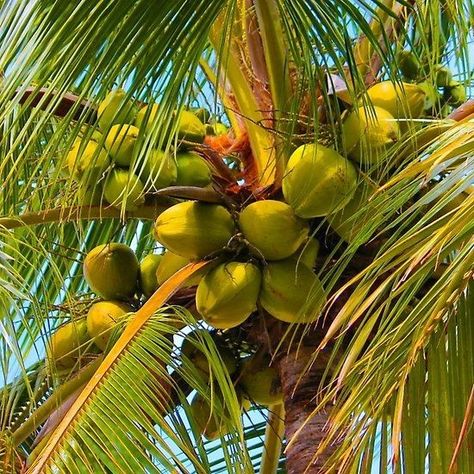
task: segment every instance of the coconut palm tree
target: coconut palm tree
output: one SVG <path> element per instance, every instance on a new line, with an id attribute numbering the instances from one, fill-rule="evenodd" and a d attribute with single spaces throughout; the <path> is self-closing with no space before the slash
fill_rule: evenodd
<path id="1" fill-rule="evenodd" d="M 468 100 L 470 29 L 474 7 L 470 0 L 427 1 L 347 0 L 192 0 L 151 2 L 143 0 L 19 0 L 1 2 L 1 155 L 0 232 L 1 372 L 0 446 L 2 472 L 26 472 L 299 473 L 336 472 L 472 473 L 474 393 L 474 221 L 473 102 Z M 101 349 L 87 337 L 69 354 L 70 365 L 58 363 L 58 328 L 78 328 L 101 294 L 84 279 L 83 262 L 91 248 L 116 241 L 131 246 L 139 259 L 162 250 L 153 233 L 163 235 L 156 221 L 179 202 L 226 207 L 234 218 L 252 202 L 286 201 L 296 210 L 308 237 L 318 239 L 320 249 L 304 270 L 313 283 L 297 294 L 294 271 L 282 270 L 277 289 L 303 307 L 285 321 L 275 316 L 283 304 L 277 291 L 264 303 L 247 302 L 254 281 L 234 299 L 220 302 L 224 316 L 251 306 L 242 323 L 208 326 L 195 311 L 196 280 L 216 299 L 226 280 L 207 278 L 224 261 L 252 262 L 268 278 L 272 263 L 242 229 L 215 252 L 204 252 L 168 276 L 145 297 L 137 291 Z M 152 185 L 138 181 L 158 150 L 164 150 L 175 167 L 177 150 L 185 148 L 205 160 L 213 176 L 211 185 Z M 113 122 L 138 125 L 128 164 L 102 156 L 112 151 L 108 139 Z M 204 228 L 170 227 L 170 246 L 183 235 L 208 244 L 217 234 L 217 221 Z M 249 225 L 280 250 L 292 226 L 263 228 L 263 219 L 252 218 Z M 354 187 L 344 180 L 342 202 L 324 183 L 353 169 Z M 209 124 L 196 131 L 181 118 L 190 110 Z M 124 182 L 104 193 L 104 181 L 124 168 Z M 310 240 L 304 240 L 291 261 L 302 267 Z M 295 170 L 305 159 L 310 164 L 298 178 Z M 326 209 L 305 214 L 303 203 Z M 297 322 L 308 306 L 312 310 L 308 322 Z M 126 266 L 121 275 L 128 279 L 134 270 Z"/>

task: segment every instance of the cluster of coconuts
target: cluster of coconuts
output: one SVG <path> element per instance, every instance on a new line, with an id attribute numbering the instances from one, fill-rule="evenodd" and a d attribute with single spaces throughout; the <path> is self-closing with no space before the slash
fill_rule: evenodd
<path id="1" fill-rule="evenodd" d="M 368 99 L 374 105 L 355 107 L 348 112 L 343 123 L 343 139 L 348 158 L 331 148 L 318 144 L 306 144 L 297 148 L 289 158 L 282 182 L 283 201 L 267 199 L 253 202 L 240 208 L 227 208 L 223 205 L 189 201 L 179 202 L 158 215 L 154 228 L 155 237 L 166 250 L 163 259 L 181 259 L 182 265 L 191 261 L 220 255 L 222 259 L 199 280 L 196 292 L 196 308 L 201 318 L 214 328 L 227 329 L 240 325 L 260 307 L 274 318 L 291 323 L 309 323 L 315 321 L 327 297 L 318 277 L 313 271 L 319 244 L 310 234 L 309 219 L 325 216 L 329 223 L 342 238 L 349 241 L 355 231 L 354 223 L 347 224 L 348 219 L 369 196 L 372 191 L 369 185 L 359 179 L 358 166 L 380 164 L 388 148 L 400 138 L 398 119 L 419 117 L 422 113 L 425 94 L 423 90 L 412 84 L 395 85 L 390 82 L 382 82 L 368 89 Z M 163 283 L 162 271 L 158 282 Z"/>
<path id="2" fill-rule="evenodd" d="M 277 370 L 270 366 L 270 361 L 268 356 L 262 353 L 258 353 L 241 357 L 228 347 L 222 337 L 215 332 L 212 336 L 226 371 L 231 377 L 242 412 L 246 411 L 249 407 L 251 402 L 264 406 L 268 406 L 282 402 L 282 394 L 280 380 Z M 224 435 L 230 430 L 226 415 L 226 407 L 222 406 L 223 399 L 218 388 L 214 391 L 214 401 L 211 406 L 211 386 L 210 382 L 213 377 L 208 360 L 202 348 L 203 337 L 199 337 L 199 333 L 206 330 L 198 329 L 188 333 L 181 347 L 181 356 L 183 364 L 192 364 L 197 370 L 200 376 L 207 384 L 209 393 L 205 395 L 196 393 L 191 402 L 190 406 L 194 422 L 199 432 L 208 439 L 214 439 Z M 214 406 L 218 405 L 224 416 L 219 416 L 218 411 Z"/>
<path id="3" fill-rule="evenodd" d="M 466 91 L 465 86 L 453 78 L 452 71 L 447 67 L 441 64 L 434 65 L 432 69 L 433 73 L 429 74 L 429 68 L 423 65 L 417 56 L 411 51 L 407 50 L 403 50 L 398 53 L 397 58 L 401 73 L 406 80 L 415 82 L 426 91 L 429 99 L 426 105 L 431 106 L 437 102 L 444 103 L 456 107 L 462 105 L 466 100 Z"/>
<path id="4" fill-rule="evenodd" d="M 48 346 L 48 356 L 57 369 L 67 371 L 80 366 L 93 355 L 108 349 L 112 333 L 122 326 L 127 314 L 134 312 L 140 304 L 140 296 L 149 297 L 159 285 L 158 280 L 163 281 L 189 262 L 187 259 L 170 257 L 171 253 L 146 255 L 140 263 L 132 249 L 126 245 L 113 242 L 97 246 L 87 253 L 83 263 L 83 275 L 89 286 L 101 300 L 92 304 L 83 318 L 66 323 L 53 333 Z M 211 333 L 226 371 L 232 378 L 242 410 L 246 410 L 251 402 L 267 406 L 281 401 L 281 389 L 278 374 L 263 354 L 242 356 L 228 347 L 221 334 Z M 191 410 L 199 432 L 208 438 L 213 439 L 224 434 L 228 428 L 223 418 L 212 416 L 211 403 L 200 394 L 196 394 L 191 403 Z M 204 329 L 195 329 L 186 336 L 181 347 L 182 364 L 192 364 L 203 379 L 208 382 L 213 377 L 206 355 L 202 348 L 203 337 L 199 338 L 199 332 L 208 332 Z"/>
<path id="5" fill-rule="evenodd" d="M 318 242 L 310 237 L 308 222 L 296 215 L 292 207 L 282 201 L 270 200 L 260 200 L 252 203 L 242 209 L 240 213 L 230 211 L 222 205 L 190 201 L 181 202 L 165 210 L 156 220 L 154 229 L 156 238 L 166 249 L 163 259 L 168 255 L 179 256 L 188 262 L 227 252 L 232 256 L 222 258 L 198 281 L 195 301 L 198 314 L 206 322 L 216 329 L 228 329 L 240 325 L 256 311 L 259 306 L 272 316 L 286 322 L 310 322 L 315 320 L 325 300 L 325 294 L 320 281 L 313 270 L 319 246 Z M 158 265 L 157 275 L 161 271 Z"/>
<path id="6" fill-rule="evenodd" d="M 48 347 L 48 356 L 57 369 L 66 369 L 78 368 L 88 359 L 90 354 L 106 350 L 111 336 L 115 328 L 122 322 L 127 314 L 135 311 L 130 301 L 139 290 L 139 263 L 136 256 L 130 247 L 119 243 L 111 243 L 98 246 L 91 250 L 85 258 L 83 265 L 84 276 L 91 289 L 104 300 L 92 304 L 84 317 L 69 322 L 59 327 L 51 337 Z"/>
<path id="7" fill-rule="evenodd" d="M 159 104 L 153 103 L 140 108 L 131 100 L 127 100 L 127 93 L 120 88 L 110 92 L 98 107 L 98 126 L 100 131 L 95 128 L 88 141 L 77 139 L 67 156 L 68 173 L 79 183 L 79 199 L 82 205 L 98 205 L 103 198 L 108 203 L 117 207 L 124 205 L 126 211 L 131 211 L 144 204 L 146 195 L 170 186 L 186 186 L 205 187 L 211 183 L 211 170 L 205 159 L 193 150 L 193 145 L 202 143 L 206 135 L 216 135 L 227 133 L 227 128 L 221 122 L 209 123 L 211 114 L 205 109 L 192 109 L 174 113 L 173 122 L 176 127 L 176 145 L 172 151 L 153 149 L 147 153 L 147 158 L 140 159 L 141 138 L 147 133 L 158 112 Z"/>
<path id="8" fill-rule="evenodd" d="M 151 296 L 165 281 L 190 262 L 217 256 L 206 273 L 193 276 L 186 284 L 196 288 L 195 300 L 196 316 L 218 330 L 229 329 L 240 325 L 258 311 L 264 311 L 272 317 L 288 323 L 310 323 L 316 320 L 326 300 L 326 293 L 314 270 L 319 244 L 310 233 L 310 220 L 323 217 L 341 238 L 349 243 L 366 218 L 357 213 L 374 190 L 362 176 L 358 169 L 381 165 L 388 149 L 395 144 L 412 120 L 422 116 L 427 98 L 426 90 L 417 83 L 383 81 L 369 88 L 361 99 L 344 113 L 341 133 L 342 153 L 319 143 L 301 145 L 290 155 L 282 181 L 282 200 L 268 199 L 242 204 L 215 204 L 193 201 L 181 201 L 161 213 L 154 224 L 154 235 L 165 250 L 162 254 L 149 254 L 140 263 L 129 247 L 116 243 L 102 245 L 90 251 L 84 260 L 84 275 L 91 289 L 104 300 L 92 305 L 86 317 L 63 325 L 54 333 L 49 345 L 51 357 L 59 368 L 68 368 L 80 363 L 87 350 L 106 350 L 113 329 L 136 305 L 137 295 Z M 185 110 L 176 116 L 177 146 L 172 155 L 163 150 L 153 150 L 144 164 L 133 163 L 140 153 L 136 150 L 138 137 L 158 113 L 158 103 L 139 108 L 120 89 L 111 92 L 99 106 L 98 123 L 104 134 L 93 134 L 89 142 L 77 141 L 67 158 L 70 173 L 81 183 L 103 183 L 103 194 L 108 203 L 119 206 L 125 193 L 129 194 L 124 207 L 131 209 L 143 203 L 145 194 L 169 185 L 206 186 L 211 183 L 211 172 L 204 158 L 188 149 L 189 143 L 202 143 L 206 134 L 227 133 L 221 124 L 207 124 L 209 116 L 204 109 Z M 436 83 L 453 88 L 452 81 L 440 73 Z M 84 186 L 84 196 L 92 191 Z M 357 222 L 350 218 L 358 214 Z M 255 401 L 260 397 L 249 394 Z"/>

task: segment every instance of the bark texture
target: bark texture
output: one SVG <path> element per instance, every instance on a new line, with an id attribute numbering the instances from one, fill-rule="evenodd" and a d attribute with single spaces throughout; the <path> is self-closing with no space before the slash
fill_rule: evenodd
<path id="1" fill-rule="evenodd" d="M 300 377 L 315 349 L 315 343 L 311 344 L 298 347 L 298 344 L 293 344 L 293 348 L 279 359 L 278 366 L 283 390 L 285 410 L 285 432 L 287 443 L 291 442 L 286 451 L 286 462 L 288 474 L 317 474 L 329 472 L 325 467 L 327 459 L 336 448 L 330 447 L 321 455 L 313 459 L 320 444 L 325 436 L 328 417 L 328 409 L 309 418 L 317 404 L 316 396 L 319 383 L 323 374 L 324 369 L 316 363 L 300 381 Z M 300 428 L 301 431 L 293 438 Z"/>

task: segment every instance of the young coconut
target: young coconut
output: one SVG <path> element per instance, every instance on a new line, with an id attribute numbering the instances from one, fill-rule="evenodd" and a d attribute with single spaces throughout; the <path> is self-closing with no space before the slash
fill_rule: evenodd
<path id="1" fill-rule="evenodd" d="M 349 114 L 344 121 L 342 127 L 342 136 L 345 150 L 348 152 L 350 157 L 360 163 L 372 165 L 380 164 L 384 158 L 385 154 L 389 147 L 395 143 L 399 138 L 400 132 L 399 126 L 394 117 L 384 109 L 378 107 L 368 108 L 360 107 Z"/>
<path id="2" fill-rule="evenodd" d="M 102 131 L 107 131 L 112 125 L 116 124 L 133 123 L 135 116 L 137 113 L 137 107 L 133 102 L 127 99 L 127 93 L 122 89 L 117 89 L 108 93 L 104 100 L 99 104 L 98 111 L 98 123 Z"/>
<path id="3" fill-rule="evenodd" d="M 185 266 L 190 263 L 190 259 L 177 255 L 170 251 L 166 251 L 162 256 L 162 258 L 156 270 L 156 278 L 159 285 L 161 285 L 179 270 Z M 198 274 L 191 277 L 183 286 L 185 287 L 189 287 L 198 285 L 199 281 L 201 280 L 201 276 L 198 271 Z"/>
<path id="4" fill-rule="evenodd" d="M 253 248 L 254 253 L 262 256 L 267 260 L 279 260 L 290 256 L 298 249 L 308 236 L 309 228 L 308 223 L 296 215 L 292 208 L 284 202 L 272 200 L 264 200 L 252 203 L 243 209 L 239 216 L 239 226 L 245 238 Z"/>
<path id="5" fill-rule="evenodd" d="M 108 167 L 110 163 L 109 156 L 104 148 L 100 147 L 98 143 L 91 140 L 85 145 L 78 141 L 74 145 L 67 155 L 66 159 L 70 175 L 77 181 L 81 181 L 81 185 L 88 186 L 96 183 Z"/>
<path id="6" fill-rule="evenodd" d="M 196 294 L 196 306 L 199 313 L 207 323 L 216 328 L 221 329 L 236 327 L 245 321 L 256 308 L 257 299 L 260 291 L 261 281 L 261 270 L 251 263 L 229 262 L 220 265 L 208 272 L 199 283 Z"/>
<path id="7" fill-rule="evenodd" d="M 189 186 L 204 187 L 211 183 L 211 171 L 205 160 L 197 154 L 192 152 L 183 152 L 176 155 L 177 169 L 177 173 L 176 186 Z"/>
<path id="8" fill-rule="evenodd" d="M 199 118 L 203 123 L 207 123 L 210 119 L 211 118 L 211 114 L 209 110 L 203 107 L 198 107 L 200 108 L 193 108 L 187 109 Z"/>
<path id="9" fill-rule="evenodd" d="M 145 129 L 149 132 L 151 129 L 153 123 L 156 119 L 158 112 L 159 108 L 159 104 L 153 103 L 141 108 L 138 112 L 135 119 L 135 126 L 140 129 L 144 125 L 146 119 L 146 125 Z"/>
<path id="10" fill-rule="evenodd" d="M 443 64 L 438 64 L 434 66 L 434 68 L 435 82 L 437 87 L 442 87 L 449 86 L 449 84 L 452 80 L 452 73 L 450 69 L 445 66 L 441 65 Z"/>
<path id="11" fill-rule="evenodd" d="M 58 328 L 51 337 L 48 349 L 48 359 L 58 368 L 62 369 L 74 367 L 80 357 L 86 350 L 85 346 L 90 339 L 87 329 L 87 325 L 85 320 L 70 322 Z"/>
<path id="12" fill-rule="evenodd" d="M 211 368 L 205 353 L 201 350 L 200 345 L 204 344 L 205 340 L 203 334 L 208 333 L 205 329 L 197 329 L 187 334 L 181 346 L 181 354 L 187 358 L 194 366 L 208 378 L 211 372 Z M 216 338 L 214 338 L 215 343 L 223 364 L 229 375 L 232 375 L 237 369 L 237 362 L 232 351 L 220 344 Z"/>
<path id="13" fill-rule="evenodd" d="M 312 270 L 316 263 L 316 262 L 320 247 L 319 241 L 315 238 L 310 238 L 306 241 L 302 245 L 294 255 L 293 258 L 297 259 L 297 262 L 305 265 Z"/>
<path id="14" fill-rule="evenodd" d="M 164 255 L 150 254 L 145 256 L 140 263 L 139 270 L 139 286 L 145 297 L 149 297 L 157 290 L 160 285 L 157 278 L 157 270 Z"/>
<path id="15" fill-rule="evenodd" d="M 167 152 L 160 150 L 151 150 L 146 159 L 146 160 L 138 164 L 136 171 L 138 175 L 143 182 L 146 190 L 158 190 L 170 186 L 176 182 L 178 170 L 174 160 Z"/>
<path id="16" fill-rule="evenodd" d="M 357 182 L 357 171 L 352 163 L 334 150 L 318 144 L 310 144 L 298 147 L 289 159 L 283 179 L 282 184 L 283 193 L 286 201 L 294 210 L 297 215 L 304 218 L 309 218 L 325 216 L 342 208 L 351 198 L 355 190 Z"/>
<path id="17" fill-rule="evenodd" d="M 338 212 L 328 216 L 328 223 L 344 241 L 351 243 L 356 235 L 371 217 L 371 212 L 367 210 L 361 213 L 361 209 L 368 201 L 370 197 L 375 191 L 375 187 L 370 184 L 365 180 L 362 180 L 359 184 L 352 198 L 343 209 Z"/>
<path id="18" fill-rule="evenodd" d="M 416 84 L 406 83 L 396 84 L 390 81 L 384 81 L 374 85 L 368 89 L 367 94 L 370 101 L 373 106 L 382 108 L 389 112 L 394 118 L 419 118 L 424 111 L 426 92 Z"/>
<path id="19" fill-rule="evenodd" d="M 263 270 L 262 288 L 259 298 L 259 303 L 269 314 L 277 319 L 290 323 L 311 323 L 317 319 L 326 300 L 326 295 L 319 279 L 306 265 L 298 265 L 294 257 L 282 261 L 269 263 Z"/>
<path id="20" fill-rule="evenodd" d="M 97 294 L 105 299 L 128 299 L 133 296 L 137 288 L 137 283 L 139 268 L 139 263 L 132 249 L 126 245 L 118 243 L 110 243 L 97 246 L 88 253 L 84 260 L 83 269 L 84 276 L 91 289 Z"/>
<path id="21" fill-rule="evenodd" d="M 178 117 L 176 112 L 173 113 L 174 117 L 173 118 L 178 121 L 175 133 L 178 140 L 184 140 L 197 143 L 202 143 L 204 140 L 206 128 L 202 121 L 192 112 L 188 110 L 182 110 Z M 146 131 L 150 131 L 153 123 L 156 119 L 159 107 L 158 104 L 153 104 L 150 110 L 147 109 L 151 106 L 140 109 L 134 124 L 139 128 L 145 125 Z M 169 127 L 171 128 L 165 132 L 165 138 L 164 142 L 165 144 L 173 127 Z M 148 114 L 148 116 L 145 124 L 145 118 Z"/>
<path id="22" fill-rule="evenodd" d="M 130 166 L 133 154 L 133 150 L 138 136 L 139 130 L 138 128 L 127 124 L 119 124 L 111 127 L 105 139 L 105 145 L 110 155 L 116 164 L 126 167 Z"/>
<path id="23" fill-rule="evenodd" d="M 139 206 L 143 205 L 145 201 L 143 184 L 139 178 L 128 170 L 113 169 L 105 181 L 104 190 L 104 195 L 107 202 L 117 208 L 121 208 L 123 200 L 125 200 L 125 210 L 128 211 L 136 210 Z"/>
<path id="24" fill-rule="evenodd" d="M 208 124 L 206 126 L 206 133 L 207 135 L 220 136 L 228 133 L 228 127 L 224 124 L 220 122 L 214 122 L 216 123 Z"/>
<path id="25" fill-rule="evenodd" d="M 223 248 L 228 242 L 235 232 L 235 225 L 231 215 L 223 206 L 192 201 L 187 201 L 175 205 L 167 209 L 158 216 L 154 229 L 157 240 L 169 250 L 178 255 L 191 259 L 203 258 L 210 254 Z"/>
<path id="26" fill-rule="evenodd" d="M 225 411 L 222 406 L 222 402 L 220 401 L 221 410 L 216 407 L 212 407 L 211 402 L 197 392 L 191 402 L 190 406 L 192 418 L 197 428 L 199 433 L 209 440 L 214 440 L 225 435 L 229 432 L 229 426 L 225 419 L 220 412 L 221 411 Z M 214 401 L 218 398 L 217 397 L 214 397 Z"/>
<path id="27" fill-rule="evenodd" d="M 413 52 L 406 50 L 401 50 L 397 55 L 397 60 L 399 68 L 404 77 L 409 80 L 415 80 L 419 76 L 421 67 L 420 63 L 418 59 Z"/>
<path id="28" fill-rule="evenodd" d="M 452 106 L 457 107 L 463 104 L 467 99 L 466 89 L 462 84 L 455 80 L 451 80 L 447 86 L 443 90 L 443 95 L 446 101 Z"/>
<path id="29" fill-rule="evenodd" d="M 238 378 L 239 384 L 248 398 L 252 401 L 258 404 L 268 406 L 282 402 L 283 398 L 280 378 L 278 372 L 275 368 L 270 366 L 270 361 L 268 357 L 251 356 L 245 359 L 241 366 L 240 373 Z"/>
<path id="30" fill-rule="evenodd" d="M 79 205 L 86 206 L 96 206 L 101 204 L 102 198 L 102 189 L 100 185 L 97 184 L 90 187 L 83 185 L 79 186 L 77 193 L 77 197 Z"/>
<path id="31" fill-rule="evenodd" d="M 92 305 L 87 314 L 87 332 L 94 342 L 101 350 L 105 350 L 112 334 L 113 330 L 126 314 L 132 312 L 134 309 L 125 303 L 118 301 L 102 301 Z"/>
<path id="32" fill-rule="evenodd" d="M 201 120 L 193 113 L 189 111 L 184 110 L 179 114 L 178 121 L 178 125 L 176 133 L 179 140 L 184 140 L 197 143 L 202 143 L 204 140 L 206 134 L 206 130 L 205 126 Z"/>

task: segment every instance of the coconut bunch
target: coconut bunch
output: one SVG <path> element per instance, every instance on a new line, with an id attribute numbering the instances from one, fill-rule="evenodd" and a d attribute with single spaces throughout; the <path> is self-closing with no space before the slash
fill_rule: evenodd
<path id="1" fill-rule="evenodd" d="M 390 81 L 382 81 L 370 87 L 351 110 L 347 111 L 343 120 L 342 129 L 342 136 L 343 148 L 349 157 L 363 167 L 369 167 L 383 164 L 391 148 L 405 135 L 413 132 L 416 122 L 423 115 L 427 94 L 425 89 L 419 85 L 405 82 L 399 83 L 394 83 Z"/>
<path id="2" fill-rule="evenodd" d="M 239 213 L 220 205 L 191 201 L 181 202 L 164 211 L 157 219 L 155 225 L 155 237 L 166 250 L 157 268 L 157 284 L 161 284 L 179 268 L 190 262 L 213 256 L 219 257 L 216 264 L 204 275 L 188 283 L 196 286 L 195 306 L 200 318 L 216 329 L 229 329 L 240 325 L 261 308 L 275 318 L 288 322 L 307 323 L 315 320 L 325 300 L 325 294 L 320 281 L 313 270 L 319 244 L 316 240 L 310 238 L 308 222 L 297 215 L 291 206 L 284 202 L 275 200 L 261 200 L 244 207 Z"/>
<path id="3" fill-rule="evenodd" d="M 458 81 L 454 79 L 452 72 L 447 66 L 438 63 L 433 66 L 424 63 L 411 51 L 407 50 L 403 50 L 398 53 L 397 58 L 401 73 L 405 80 L 417 83 L 427 92 L 428 99 L 425 103 L 425 110 L 431 110 L 437 104 L 450 106 L 457 107 L 463 104 L 466 100 L 466 89 L 464 85 Z"/>
<path id="4" fill-rule="evenodd" d="M 135 311 L 136 303 L 136 295 L 140 293 L 140 266 L 136 256 L 130 247 L 119 243 L 108 243 L 94 248 L 86 256 L 83 263 L 83 271 L 85 280 L 93 291 L 101 300 L 93 303 L 83 315 L 59 327 L 51 337 L 48 346 L 48 359 L 57 369 L 67 371 L 79 368 L 99 353 L 107 349 L 113 331 L 123 323 L 126 315 Z"/>
<path id="5" fill-rule="evenodd" d="M 212 178 L 211 169 L 206 160 L 194 150 L 195 146 L 203 143 L 206 135 L 213 136 L 227 134 L 228 128 L 220 122 L 212 122 L 210 112 L 203 108 L 184 110 L 173 115 L 173 124 L 176 128 L 176 141 L 171 150 L 153 149 L 147 153 L 147 158 L 141 158 L 140 151 L 142 137 L 149 133 L 159 109 L 159 104 L 150 104 L 140 107 L 133 101 L 128 99 L 125 90 L 117 89 L 110 92 L 99 105 L 97 127 L 91 134 L 89 140 L 77 139 L 67 156 L 68 173 L 78 184 L 79 201 L 83 205 L 98 205 L 103 201 L 117 207 L 124 205 L 125 210 L 132 211 L 144 204 L 147 195 L 170 186 L 182 186 L 205 187 L 210 185 Z M 165 146 L 171 132 L 167 132 L 162 142 Z"/>
<path id="6" fill-rule="evenodd" d="M 198 432 L 208 439 L 215 439 L 228 433 L 230 427 L 226 419 L 228 415 L 215 373 L 211 369 L 207 353 L 209 349 L 206 345 L 206 334 L 210 335 L 221 360 L 223 369 L 231 379 L 242 413 L 248 410 L 252 402 L 262 406 L 268 406 L 282 402 L 281 382 L 277 370 L 271 366 L 271 360 L 265 352 L 250 353 L 245 350 L 229 346 L 229 342 L 221 332 L 213 331 L 209 332 L 205 329 L 201 328 L 189 332 L 185 337 L 181 346 L 181 363 L 185 366 L 192 366 L 207 390 L 195 394 L 190 404 L 191 413 Z M 212 397 L 213 404 L 209 403 Z"/>

